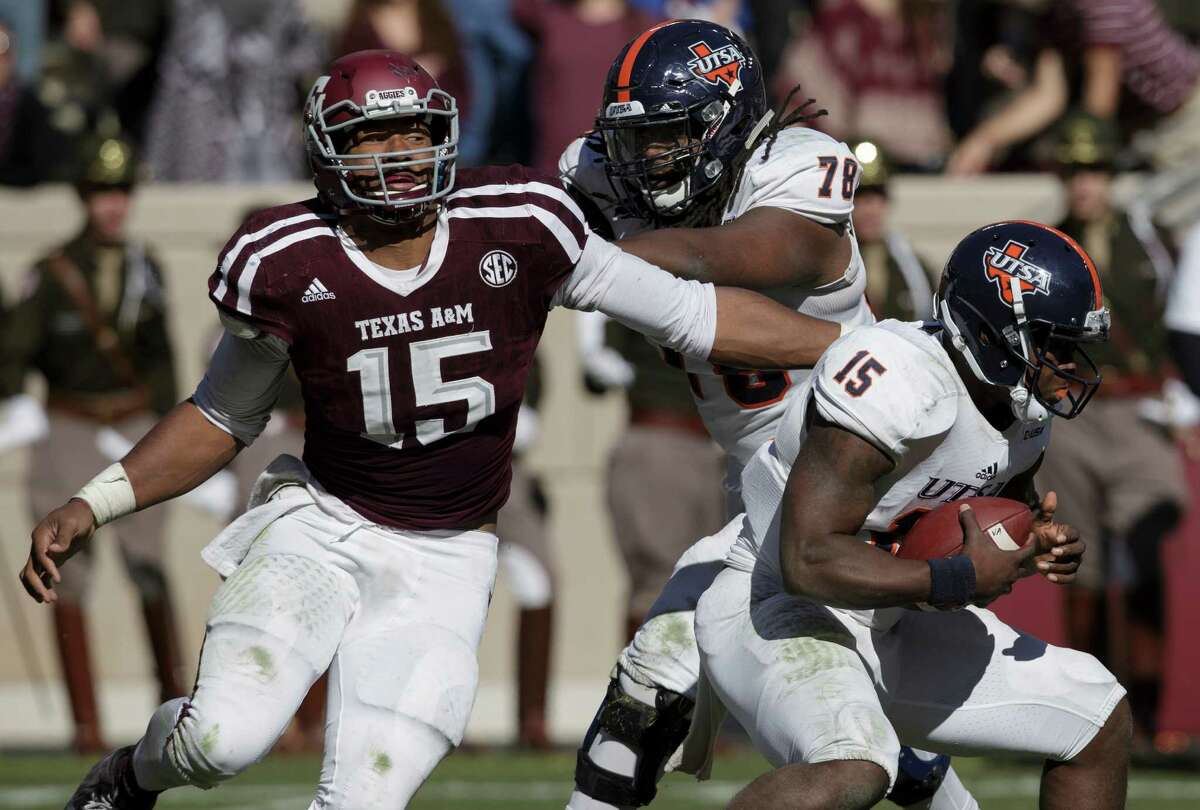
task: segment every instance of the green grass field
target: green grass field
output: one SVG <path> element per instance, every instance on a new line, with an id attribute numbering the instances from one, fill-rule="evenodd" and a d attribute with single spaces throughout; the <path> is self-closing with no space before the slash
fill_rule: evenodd
<path id="1" fill-rule="evenodd" d="M 446 761 L 413 802 L 411 810 L 446 810 L 477 807 L 486 810 L 561 810 L 568 795 L 574 758 L 569 752 L 543 756 L 497 752 L 459 752 Z M 158 808 L 199 808 L 251 810 L 303 810 L 309 805 L 318 770 L 316 759 L 272 757 L 246 774 L 211 792 L 188 789 L 172 792 L 158 802 Z M 13 754 L 0 758 L 0 807 L 27 810 L 59 810 L 89 762 L 74 757 Z M 1039 770 L 1036 766 L 989 760 L 957 759 L 956 767 L 985 810 L 1004 810 L 1035 807 Z M 713 780 L 702 784 L 683 777 L 667 777 L 662 786 L 654 810 L 682 810 L 686 808 L 720 808 L 748 780 L 760 772 L 765 764 L 754 754 L 727 755 L 718 761 Z M 1200 806 L 1200 773 L 1135 770 L 1131 779 L 1129 809 L 1134 810 L 1193 810 Z"/>

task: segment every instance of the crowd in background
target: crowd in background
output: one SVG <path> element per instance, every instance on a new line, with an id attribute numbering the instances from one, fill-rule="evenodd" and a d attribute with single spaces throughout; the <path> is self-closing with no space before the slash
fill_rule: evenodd
<path id="1" fill-rule="evenodd" d="M 864 169 L 854 216 L 872 303 L 879 317 L 925 318 L 937 273 L 889 223 L 890 179 L 895 172 L 967 175 L 998 171 L 1055 171 L 1062 179 L 1068 211 L 1058 226 L 1085 245 L 1100 267 L 1114 318 L 1113 341 L 1099 360 L 1106 379 L 1097 403 L 1069 429 L 1076 435 L 1042 472 L 1079 507 L 1069 518 L 1097 539 L 1093 568 L 1068 599 L 1069 643 L 1102 654 L 1128 685 L 1141 739 L 1165 751 L 1190 744 L 1155 735 L 1165 628 L 1161 543 L 1178 526 L 1188 501 L 1168 419 L 1145 409 L 1172 374 L 1162 307 L 1176 262 L 1172 235 L 1153 221 L 1151 206 L 1116 207 L 1109 192 L 1116 173 L 1140 168 L 1168 178 L 1165 197 L 1200 172 L 1200 2 L 1177 0 L 349 0 L 335 25 L 307 16 L 301 0 L 0 0 L 0 185 L 74 182 L 85 209 L 85 231 L 38 263 L 29 293 L 9 309 L 10 341 L 0 372 L 0 399 L 20 394 L 26 370 L 39 370 L 48 381 L 51 424 L 35 455 L 46 469 L 30 479 L 35 504 L 41 487 L 55 504 L 78 486 L 60 467 L 92 473 L 71 447 L 100 428 L 113 432 L 114 455 L 174 400 L 161 280 L 152 252 L 125 237 L 124 224 L 135 178 L 166 182 L 258 183 L 307 179 L 298 114 L 308 87 L 330 57 L 365 48 L 388 48 L 415 56 L 457 100 L 462 114 L 462 163 L 522 162 L 553 171 L 563 147 L 593 125 L 607 68 L 622 46 L 655 22 L 668 17 L 702 17 L 742 31 L 755 47 L 777 104 L 797 85 L 827 113 L 809 123 L 853 144 Z M 588 389 L 627 389 L 629 433 L 613 451 L 608 494 L 619 548 L 629 570 L 628 633 L 637 626 L 678 554 L 662 549 L 666 485 L 678 486 L 680 548 L 720 523 L 719 465 L 697 416 L 683 375 L 667 367 L 645 341 L 602 327 L 581 344 Z M 535 478 L 519 466 L 512 503 L 500 521 L 520 607 L 520 743 L 543 748 L 555 568 L 544 534 L 547 502 Z M 160 563 L 161 520 L 121 549 L 140 595 L 164 698 L 181 691 L 170 594 Z M 76 721 L 76 748 L 102 748 L 78 592 L 55 611 L 60 654 Z M 60 310 L 95 313 L 71 339 L 36 330 Z M 301 443 L 303 416 L 297 393 L 280 423 L 292 447 Z M 67 288 L 80 272 L 92 288 L 83 301 Z M 533 436 L 536 413 L 523 413 L 525 437 Z M 1200 268 L 1200 236 L 1195 236 L 1192 261 Z M 1196 428 L 1180 433 L 1200 449 Z M 696 471 L 687 485 L 672 470 Z M 103 379 L 83 372 L 110 367 Z"/>
<path id="2" fill-rule="evenodd" d="M 140 148 L 154 180 L 174 182 L 255 182 L 304 178 L 296 117 L 306 89 L 327 59 L 353 50 L 384 47 L 416 56 L 457 99 L 463 114 L 463 157 L 466 163 L 523 162 L 552 169 L 563 146 L 591 126 L 611 56 L 646 27 L 665 17 L 702 17 L 741 30 L 757 50 L 777 101 L 798 84 L 829 113 L 814 124 L 841 138 L 869 138 L 879 143 L 903 171 L 961 173 L 1046 167 L 1046 135 L 1065 112 L 1078 108 L 1111 122 L 1119 134 L 1123 169 L 1158 164 L 1191 147 L 1188 130 L 1199 130 L 1200 7 L 1184 0 L 349 0 L 334 23 L 310 18 L 298 0 L 0 0 L 0 183 L 18 186 L 71 179 L 80 142 L 122 132 Z"/>

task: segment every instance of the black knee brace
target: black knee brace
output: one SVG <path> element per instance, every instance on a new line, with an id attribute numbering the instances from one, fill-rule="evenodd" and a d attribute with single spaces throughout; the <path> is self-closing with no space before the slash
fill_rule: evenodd
<path id="1" fill-rule="evenodd" d="M 689 729 L 694 702 L 686 696 L 663 689 L 657 690 L 653 707 L 625 693 L 614 677 L 610 683 L 603 702 L 578 752 L 575 779 L 578 789 L 596 800 L 616 805 L 644 806 L 655 798 L 657 780 L 665 762 L 684 740 Z M 605 769 L 595 764 L 588 755 L 594 740 L 600 730 L 637 752 L 637 764 L 632 778 Z"/>
<path id="2" fill-rule="evenodd" d="M 896 782 L 886 798 L 896 804 L 905 807 L 930 799 L 940 787 L 950 767 L 950 757 L 946 755 L 938 755 L 928 761 L 918 757 L 910 747 L 902 746 L 900 753 Z"/>

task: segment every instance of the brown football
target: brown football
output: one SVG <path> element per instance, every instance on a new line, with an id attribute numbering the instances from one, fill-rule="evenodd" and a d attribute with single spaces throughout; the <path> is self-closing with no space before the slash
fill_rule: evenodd
<path id="1" fill-rule="evenodd" d="M 1028 542 L 1033 523 L 1033 514 L 1025 504 L 1011 499 L 992 497 L 974 497 L 949 502 L 922 516 L 904 536 L 897 553 L 898 557 L 916 560 L 938 559 L 956 555 L 962 550 L 963 534 L 959 519 L 959 509 L 964 504 L 970 505 L 982 531 L 1002 549 L 1013 550 L 1022 547 Z"/>

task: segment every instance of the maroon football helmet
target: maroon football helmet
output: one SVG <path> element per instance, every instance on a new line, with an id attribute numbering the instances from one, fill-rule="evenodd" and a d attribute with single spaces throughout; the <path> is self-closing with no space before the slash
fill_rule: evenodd
<path id="1" fill-rule="evenodd" d="M 362 210 L 383 221 L 392 222 L 418 215 L 433 201 L 448 194 L 453 188 L 459 136 L 457 104 L 452 96 L 439 88 L 433 77 L 411 58 L 386 49 L 354 52 L 332 62 L 328 74 L 317 79 L 306 101 L 304 116 L 306 149 L 315 184 L 321 197 L 340 211 Z M 431 128 L 432 147 L 359 155 L 349 154 L 350 133 L 361 124 L 417 115 Z M 413 171 L 428 175 L 426 181 L 413 185 Z M 377 185 L 364 178 L 378 179 Z"/>

